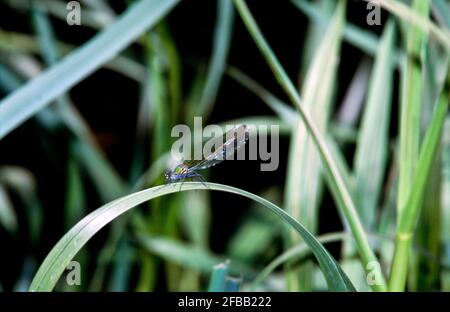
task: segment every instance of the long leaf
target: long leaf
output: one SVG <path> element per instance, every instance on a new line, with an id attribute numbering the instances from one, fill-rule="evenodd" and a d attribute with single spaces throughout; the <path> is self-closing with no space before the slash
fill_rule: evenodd
<path id="1" fill-rule="evenodd" d="M 44 260 L 34 278 L 29 291 L 51 291 L 54 287 L 70 261 L 95 233 L 122 214 L 134 207 L 151 199 L 180 191 L 208 189 L 227 192 L 237 194 L 253 200 L 259 203 L 265 208 L 280 218 L 284 223 L 288 224 L 296 230 L 310 247 L 316 258 L 327 280 L 330 290 L 341 291 L 353 291 L 354 288 L 337 263 L 324 247 L 311 235 L 309 231 L 280 208 L 268 201 L 254 194 L 232 187 L 224 185 L 211 183 L 206 184 L 190 182 L 190 183 L 177 184 L 159 186 L 125 196 L 107 204 L 96 210 L 83 219 L 61 238 Z"/>

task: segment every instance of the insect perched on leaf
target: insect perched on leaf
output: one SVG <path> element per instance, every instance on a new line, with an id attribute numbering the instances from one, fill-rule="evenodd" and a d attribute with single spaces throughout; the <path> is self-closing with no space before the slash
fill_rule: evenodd
<path id="1" fill-rule="evenodd" d="M 233 128 L 220 137 L 213 140 L 210 146 L 217 147 L 207 155 L 203 155 L 203 159 L 199 160 L 194 160 L 184 161 L 179 164 L 172 170 L 166 171 L 164 175 L 167 182 L 170 183 L 188 178 L 198 178 L 201 182 L 205 182 L 204 178 L 196 171 L 198 170 L 207 169 L 229 158 L 243 146 L 244 146 L 248 139 L 248 127 L 245 125 L 238 125 Z"/>

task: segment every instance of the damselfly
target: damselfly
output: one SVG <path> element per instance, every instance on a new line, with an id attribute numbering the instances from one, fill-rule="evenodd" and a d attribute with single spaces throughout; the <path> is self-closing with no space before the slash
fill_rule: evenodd
<path id="1" fill-rule="evenodd" d="M 165 177 L 167 182 L 172 183 L 179 180 L 183 180 L 187 178 L 198 178 L 200 181 L 205 182 L 204 178 L 198 173 L 195 171 L 209 168 L 229 158 L 243 146 L 244 146 L 248 139 L 248 127 L 245 125 L 238 125 L 228 131 L 222 136 L 209 143 L 212 146 L 216 148 L 212 151 L 210 151 L 200 160 L 192 160 L 184 161 L 177 165 L 173 170 L 169 170 L 165 172 Z"/>

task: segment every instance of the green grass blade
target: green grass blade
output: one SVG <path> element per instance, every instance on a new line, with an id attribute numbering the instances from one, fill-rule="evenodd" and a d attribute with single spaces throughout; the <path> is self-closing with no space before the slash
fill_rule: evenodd
<path id="1" fill-rule="evenodd" d="M 295 218 L 302 221 L 313 234 L 317 233 L 320 200 L 322 196 L 323 184 L 321 172 L 322 168 L 320 157 L 306 128 L 302 122 L 298 122 L 291 138 L 284 201 L 285 209 Z M 302 89 L 303 95 L 303 106 L 307 107 L 318 129 L 323 133 L 327 133 L 329 115 L 330 115 L 333 93 L 335 86 L 335 78 L 338 64 L 336 61 L 339 57 L 343 26 L 345 21 L 345 2 L 340 2 L 331 21 L 327 27 L 324 35 L 319 42 L 305 77 Z M 290 290 L 298 290 L 307 291 L 312 288 L 312 271 L 311 263 L 307 263 L 305 267 L 300 269 L 299 275 L 289 274 L 288 281 Z M 287 237 L 288 245 L 298 243 L 294 237 Z"/>
<path id="2" fill-rule="evenodd" d="M 417 224 L 421 209 L 424 190 L 430 174 L 433 161 L 440 139 L 448 107 L 450 95 L 450 74 L 446 82 L 445 87 L 440 97 L 436 106 L 421 148 L 417 168 L 413 180 L 409 196 L 403 209 L 403 213 L 400 217 L 398 224 L 396 244 L 390 279 L 390 290 L 397 291 L 403 290 L 406 280 L 408 259 L 412 243 L 412 237 Z"/>
<path id="3" fill-rule="evenodd" d="M 219 89 L 220 82 L 225 70 L 232 33 L 234 17 L 234 9 L 230 0 L 217 0 L 217 22 L 215 28 L 213 48 L 211 63 L 209 66 L 205 85 L 196 112 L 196 116 L 205 116 L 210 113 Z"/>
<path id="4" fill-rule="evenodd" d="M 401 95 L 400 138 L 399 171 L 399 183 L 397 199 L 397 208 L 398 224 L 405 218 L 403 215 L 409 207 L 406 204 L 411 192 L 419 157 L 420 135 L 420 116 L 422 108 L 423 90 L 424 87 L 422 77 L 422 64 L 424 64 L 424 51 L 427 38 L 420 30 L 414 27 L 408 27 L 406 41 L 407 58 L 405 58 L 401 73 L 402 73 Z M 408 265 L 404 261 L 408 258 L 403 255 L 408 253 L 411 246 L 411 239 L 412 233 L 406 232 L 401 232 L 398 225 L 397 236 L 399 240 L 396 249 L 396 253 L 393 264 L 390 288 L 393 290 L 403 290 L 406 280 L 407 269 Z M 429 11 L 428 1 L 415 0 L 413 3 L 414 10 L 422 16 L 428 17 Z"/>
<path id="5" fill-rule="evenodd" d="M 363 117 L 361 128 L 358 139 L 354 163 L 355 185 L 354 196 L 360 217 L 366 229 L 372 232 L 375 228 L 376 214 L 376 210 L 382 186 L 386 164 L 386 160 L 388 145 L 390 113 L 391 104 L 394 63 L 393 57 L 395 28 L 392 19 L 386 26 L 381 40 L 373 70 Z"/>
<path id="6" fill-rule="evenodd" d="M 250 33 L 273 72 L 277 80 L 298 110 L 305 125 L 311 135 L 323 161 L 325 173 L 329 175 L 331 184 L 331 190 L 336 201 L 343 214 L 346 218 L 354 235 L 364 267 L 371 261 L 377 261 L 376 257 L 371 249 L 363 227 L 356 211 L 350 192 L 345 184 L 343 177 L 327 146 L 325 137 L 319 131 L 312 119 L 308 110 L 301 104 L 301 100 L 294 85 L 287 75 L 268 44 L 261 33 L 254 19 L 244 1 L 240 0 L 234 0 L 240 14 Z M 378 290 L 385 290 L 384 278 L 379 276 L 382 285 L 375 285 L 374 288 Z"/>
<path id="7" fill-rule="evenodd" d="M 44 73 L 40 77 L 29 82 L 18 90 L 0 102 L 0 139 L 48 104 L 57 97 L 69 89 L 119 52 L 149 27 L 153 25 L 171 9 L 179 1 L 175 0 L 162 1 L 148 0 L 141 0 L 132 7 L 112 25 L 100 33 L 82 47 Z"/>
<path id="8" fill-rule="evenodd" d="M 229 261 L 225 261 L 214 266 L 213 269 L 211 276 L 210 283 L 208 289 L 209 292 L 221 292 L 225 291 L 226 282 L 226 278 L 229 270 Z"/>
<path id="9" fill-rule="evenodd" d="M 151 199 L 180 191 L 207 189 L 228 192 L 246 197 L 259 203 L 266 209 L 273 213 L 285 223 L 295 228 L 312 250 L 327 280 L 330 290 L 341 291 L 352 291 L 354 288 L 337 263 L 324 247 L 311 235 L 309 231 L 280 208 L 268 201 L 254 194 L 235 188 L 229 186 L 211 183 L 201 184 L 203 183 L 185 182 L 181 187 L 179 183 L 154 187 L 146 190 L 128 195 L 111 202 L 94 211 L 83 219 L 69 231 L 60 240 L 49 253 L 36 274 L 30 287 L 30 291 L 49 291 L 53 289 L 62 273 L 73 258 L 95 233 L 122 214 L 131 209 Z"/>

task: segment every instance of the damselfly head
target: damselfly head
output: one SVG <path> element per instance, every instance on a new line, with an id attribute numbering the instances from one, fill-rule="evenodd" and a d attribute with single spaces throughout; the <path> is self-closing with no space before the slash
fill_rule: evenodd
<path id="1" fill-rule="evenodd" d="M 172 177 L 173 175 L 171 170 L 166 170 L 164 174 L 164 176 L 167 182 L 172 182 Z"/>

